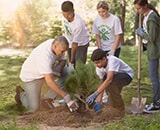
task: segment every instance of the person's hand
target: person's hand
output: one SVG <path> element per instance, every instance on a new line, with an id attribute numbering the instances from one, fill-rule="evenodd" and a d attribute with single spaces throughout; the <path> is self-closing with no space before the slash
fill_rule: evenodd
<path id="1" fill-rule="evenodd" d="M 67 104 L 68 107 L 71 112 L 73 112 L 77 110 L 78 110 L 79 106 L 75 100 L 70 100 Z"/>
<path id="2" fill-rule="evenodd" d="M 114 57 L 115 51 L 116 50 L 111 50 L 107 53 L 110 55 L 113 55 Z"/>
<path id="3" fill-rule="evenodd" d="M 100 112 L 101 110 L 101 103 L 99 102 L 95 102 L 97 103 L 93 106 L 93 110 L 97 112 Z"/>
<path id="4" fill-rule="evenodd" d="M 76 111 L 79 107 L 76 101 L 75 100 L 71 100 L 71 98 L 69 94 L 68 94 L 66 95 L 65 95 L 63 99 L 64 99 L 64 100 L 67 104 L 68 107 L 71 112 Z"/>
<path id="5" fill-rule="evenodd" d="M 74 64 L 73 63 L 69 63 L 68 69 L 69 71 L 73 71 L 74 69 Z"/>
<path id="6" fill-rule="evenodd" d="M 90 105 L 95 101 L 98 95 L 98 92 L 96 90 L 95 92 L 91 94 L 91 95 L 86 98 L 86 103 Z"/>
<path id="7" fill-rule="evenodd" d="M 63 67 L 59 64 L 58 64 L 54 66 L 53 70 L 53 74 L 56 76 L 60 77 L 61 75 L 61 71 L 62 73 Z"/>
<path id="8" fill-rule="evenodd" d="M 137 35 L 142 37 L 144 35 L 144 31 L 143 28 L 138 28 L 137 30 L 136 28 L 136 33 Z"/>

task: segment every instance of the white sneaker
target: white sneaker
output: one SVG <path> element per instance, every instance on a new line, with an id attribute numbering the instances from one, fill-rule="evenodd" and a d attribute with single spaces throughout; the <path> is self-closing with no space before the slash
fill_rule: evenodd
<path id="1" fill-rule="evenodd" d="M 103 93 L 102 101 L 103 103 L 107 103 L 108 101 L 108 94 L 107 96 L 106 92 Z"/>
<path id="2" fill-rule="evenodd" d="M 62 99 L 58 101 L 60 105 L 61 104 L 66 104 L 66 102 Z"/>
<path id="3" fill-rule="evenodd" d="M 160 106 L 156 106 L 152 104 L 154 103 L 149 104 L 151 105 L 146 105 L 144 110 L 143 111 L 143 112 L 148 113 L 155 113 L 160 112 Z"/>

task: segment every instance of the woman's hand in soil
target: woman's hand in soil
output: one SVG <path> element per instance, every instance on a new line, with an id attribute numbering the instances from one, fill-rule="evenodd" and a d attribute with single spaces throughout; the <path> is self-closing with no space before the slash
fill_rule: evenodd
<path id="1" fill-rule="evenodd" d="M 86 103 L 90 105 L 95 101 L 98 95 L 98 92 L 96 90 L 95 92 L 91 94 L 91 95 L 86 98 Z"/>

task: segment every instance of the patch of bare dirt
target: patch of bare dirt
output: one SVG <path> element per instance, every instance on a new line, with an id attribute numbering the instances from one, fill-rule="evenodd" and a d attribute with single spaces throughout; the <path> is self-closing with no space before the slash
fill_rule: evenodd
<path id="1" fill-rule="evenodd" d="M 102 109 L 101 112 L 97 113 L 92 110 L 93 109 L 85 110 L 80 109 L 79 111 L 75 112 L 70 112 L 66 105 L 62 105 L 48 110 L 46 109 L 41 109 L 41 110 L 34 113 L 27 113 L 20 115 L 17 119 L 18 123 L 24 126 L 24 124 L 30 124 L 34 123 L 39 124 L 45 124 L 46 126 L 51 128 L 60 126 L 60 128 L 77 128 L 84 127 L 82 128 L 93 126 L 95 127 L 100 126 L 107 126 L 105 125 L 112 121 L 119 120 L 124 116 L 124 112 L 121 112 L 116 109 L 115 109 L 112 107 L 104 105 L 102 105 Z M 43 127 L 45 126 L 43 125 L 42 125 Z M 40 128 L 42 128 L 41 126 Z"/>

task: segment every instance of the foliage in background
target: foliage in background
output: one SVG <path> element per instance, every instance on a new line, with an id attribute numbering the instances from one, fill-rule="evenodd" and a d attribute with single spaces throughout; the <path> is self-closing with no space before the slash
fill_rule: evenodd
<path id="1" fill-rule="evenodd" d="M 5 45 L 6 44 L 12 44 L 12 46 L 17 46 L 21 48 L 27 47 L 29 46 L 33 47 L 36 46 L 42 42 L 49 38 L 53 38 L 54 37 L 62 34 L 61 27 L 61 20 L 56 18 L 57 13 L 58 14 L 55 8 L 56 7 L 54 3 L 49 0 L 47 1 L 43 0 L 35 1 L 37 0 L 26 1 L 28 0 L 24 1 L 23 5 L 19 7 L 11 18 L 6 20 L 1 27 L 0 39 L 3 39 Z"/>
<path id="2" fill-rule="evenodd" d="M 138 46 L 122 46 L 120 56 L 121 60 L 122 59 L 128 64 L 129 64 L 134 71 L 134 78 L 132 82 L 132 84 L 135 84 L 133 85 L 137 84 L 138 74 L 137 75 L 138 65 Z M 141 84 L 144 84 L 151 85 L 151 83 L 149 79 L 148 68 L 147 56 L 146 51 L 145 52 L 141 52 L 141 73 L 140 71 L 141 75 Z"/>
<path id="3" fill-rule="evenodd" d="M 23 5 L 19 6 L 13 16 L 12 16 L 8 19 L 0 21 L 0 45 L 6 44 L 10 44 L 13 46 L 19 47 L 23 48 L 29 46 L 36 46 L 43 41 L 49 38 L 54 38 L 54 37 L 62 34 L 61 23 L 62 14 L 60 9 L 59 9 L 57 5 L 61 3 L 62 3 L 62 1 L 52 0 L 24 0 Z M 85 21 L 89 29 L 90 35 L 90 40 L 94 42 L 93 46 L 94 44 L 95 46 L 95 36 L 91 33 L 91 29 L 93 24 L 93 20 L 95 19 L 98 14 L 96 8 L 96 6 L 99 1 L 100 0 L 71 0 L 74 2 L 75 10 L 76 12 L 80 14 Z M 125 23 L 124 32 L 124 36 L 125 44 L 134 44 L 135 42 L 135 32 L 134 27 L 135 15 L 135 11 L 133 3 L 133 0 L 127 0 L 126 2 Z M 122 12 L 121 1 L 123 0 L 115 0 L 109 1 L 111 0 L 106 0 L 109 5 L 110 8 L 110 12 L 116 15 L 122 19 Z M 160 0 L 151 0 L 151 2 L 157 9 L 158 11 Z"/>
<path id="4" fill-rule="evenodd" d="M 83 64 L 83 63 L 79 61 L 76 63 L 75 70 L 71 71 L 67 77 L 67 79 L 65 81 L 66 91 L 72 95 L 74 94 L 78 94 L 82 96 L 84 98 L 85 98 L 90 94 L 95 91 L 98 85 L 99 83 L 100 85 L 100 80 L 96 73 L 95 69 L 95 65 L 91 62 L 90 62 L 87 64 Z"/>

